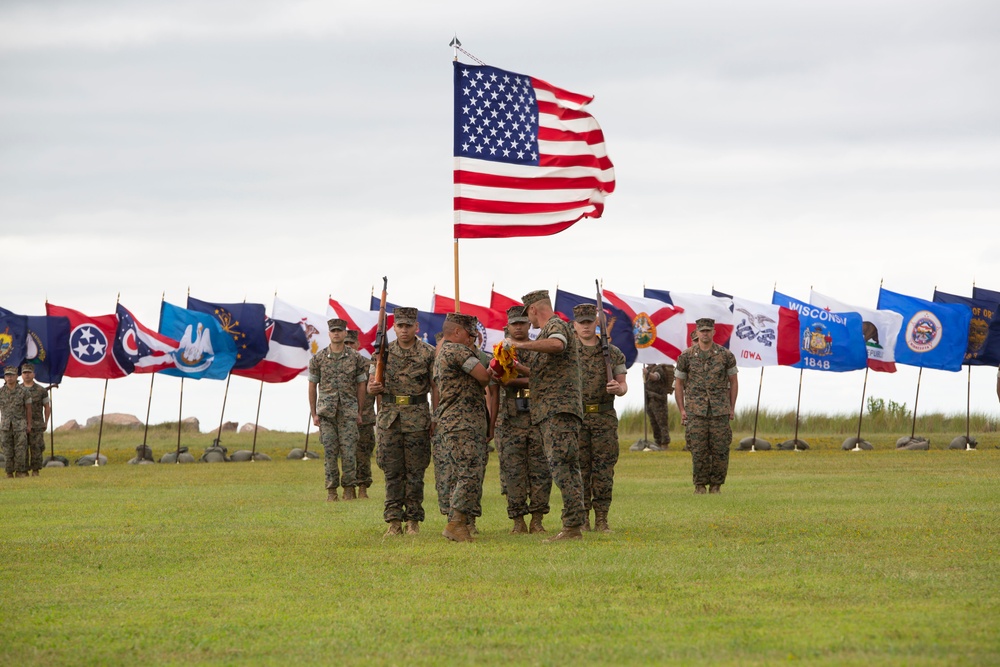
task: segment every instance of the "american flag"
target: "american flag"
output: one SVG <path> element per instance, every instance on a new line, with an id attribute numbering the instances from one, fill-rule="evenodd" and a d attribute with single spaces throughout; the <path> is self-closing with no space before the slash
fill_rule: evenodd
<path id="1" fill-rule="evenodd" d="M 546 81 L 492 67 L 454 63 L 454 130 L 455 238 L 485 238 L 554 235 L 584 217 L 601 218 L 604 197 L 615 189 L 614 168 L 606 152 L 603 134 L 595 119 L 583 109 L 593 98 L 554 87 Z"/>

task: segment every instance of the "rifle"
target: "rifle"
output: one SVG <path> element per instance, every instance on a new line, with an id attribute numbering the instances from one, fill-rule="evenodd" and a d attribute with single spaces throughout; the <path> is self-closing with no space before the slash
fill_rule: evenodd
<path id="1" fill-rule="evenodd" d="M 381 293 L 378 320 L 377 330 L 374 344 L 376 364 L 374 381 L 383 385 L 385 376 L 385 368 L 387 360 L 388 350 L 386 335 L 386 313 L 387 291 L 387 277 L 383 276 L 383 288 Z"/>
<path id="2" fill-rule="evenodd" d="M 606 315 L 603 308 L 603 301 L 599 281 L 595 279 L 595 284 L 597 288 L 596 293 L 597 316 L 600 329 L 600 344 L 604 358 L 606 367 L 607 381 L 610 383 L 614 378 L 610 350 L 610 346 Z"/>

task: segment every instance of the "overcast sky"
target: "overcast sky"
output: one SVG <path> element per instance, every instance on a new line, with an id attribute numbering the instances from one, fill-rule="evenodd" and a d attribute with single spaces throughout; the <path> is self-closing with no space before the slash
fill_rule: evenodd
<path id="1" fill-rule="evenodd" d="M 146 325 L 156 326 L 161 296 L 183 306 L 188 289 L 201 300 L 273 302 L 273 296 L 322 313 L 328 296 L 365 308 L 373 285 L 387 274 L 391 301 L 427 309 L 434 290 L 453 297 L 451 36 L 458 34 L 466 49 L 487 63 L 596 97 L 589 108 L 604 130 L 618 182 L 601 218 L 542 239 L 468 240 L 460 243 L 462 300 L 487 303 L 491 286 L 514 298 L 539 287 L 589 293 L 596 277 L 617 293 L 641 295 L 643 286 L 707 294 L 713 287 L 752 300 L 770 301 L 772 289 L 807 300 L 810 287 L 845 302 L 874 308 L 879 286 L 928 299 L 936 288 L 968 296 L 973 284 L 1000 290 L 1000 5 L 991 1 L 860 1 L 538 2 L 472 3 L 270 1 L 76 2 L 7 0 L 0 5 L 0 231 L 5 257 L 25 268 L 7 271 L 0 306 L 28 314 L 43 314 L 45 299 L 95 315 L 113 312 L 116 296 Z M 838 374 L 807 373 L 801 397 L 804 411 L 857 411 L 864 373 Z M 307 415 L 305 380 L 266 388 L 261 424 L 303 430 Z M 920 394 L 920 410 L 964 411 L 967 374 L 927 371 Z M 55 423 L 100 413 L 102 381 L 70 378 L 57 393 Z M 224 383 L 186 383 L 184 416 L 198 416 L 204 429 L 218 422 Z M 148 377 L 111 382 L 107 410 L 145 416 Z M 761 402 L 774 408 L 794 408 L 799 373 L 791 369 L 766 370 Z M 867 393 L 913 405 L 917 370 L 903 366 L 895 376 L 870 376 Z M 259 385 L 234 378 L 225 418 L 253 422 Z M 993 370 L 978 368 L 972 372 L 974 410 L 998 413 Z M 152 421 L 176 419 L 178 379 L 157 378 Z M 740 407 L 755 403 L 759 372 L 743 371 Z M 634 371 L 625 405 L 642 403 L 639 378 Z"/>

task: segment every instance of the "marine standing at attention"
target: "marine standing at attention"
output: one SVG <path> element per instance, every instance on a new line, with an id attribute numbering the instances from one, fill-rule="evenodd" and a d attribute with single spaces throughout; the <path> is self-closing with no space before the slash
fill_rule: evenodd
<path id="1" fill-rule="evenodd" d="M 375 396 L 366 393 L 364 403 L 362 407 L 362 420 L 359 426 L 359 434 L 356 458 L 356 469 L 357 495 L 358 499 L 368 499 L 367 489 L 372 485 L 371 459 L 375 449 Z M 358 340 L 359 332 L 355 330 L 348 330 L 345 344 L 353 350 L 358 351 Z"/>
<path id="2" fill-rule="evenodd" d="M 384 383 L 376 382 L 374 360 L 369 373 L 368 392 L 379 397 L 376 419 L 378 449 L 376 461 L 384 473 L 386 493 L 384 519 L 389 525 L 386 535 L 399 535 L 403 533 L 402 522 L 407 521 L 406 534 L 417 534 L 424 517 L 424 475 L 430 461 L 431 414 L 437 405 L 437 389 L 433 382 L 434 348 L 417 338 L 419 330 L 416 308 L 398 307 L 393 310 L 395 340 L 388 344 Z"/>
<path id="3" fill-rule="evenodd" d="M 685 438 L 692 455 L 693 479 L 696 494 L 712 493 L 719 493 L 726 480 L 732 436 L 730 421 L 735 418 L 735 408 L 738 392 L 737 365 L 732 352 L 713 342 L 714 320 L 706 317 L 696 320 L 696 343 L 680 354 L 675 371 L 675 398 L 685 431 Z"/>
<path id="4" fill-rule="evenodd" d="M 585 518 L 582 530 L 590 530 L 589 513 L 592 507 L 595 515 L 595 529 L 600 532 L 612 532 L 607 522 L 612 498 L 614 469 L 619 457 L 618 421 L 613 402 L 616 396 L 624 396 L 627 392 L 625 356 L 617 346 L 609 343 L 610 371 L 612 379 L 608 379 L 608 366 L 596 330 L 596 305 L 585 303 L 574 306 L 574 330 L 576 334 L 582 381 L 583 418 L 580 434 L 580 467 L 583 484 Z"/>
<path id="5" fill-rule="evenodd" d="M 17 383 L 18 370 L 16 366 L 6 366 L 4 372 L 4 383 L 0 388 L 0 447 L 6 459 L 5 464 L 6 477 L 27 477 L 27 444 L 32 422 L 32 401 L 30 393 Z"/>
<path id="6" fill-rule="evenodd" d="M 338 501 L 337 490 L 341 484 L 344 489 L 343 500 L 355 500 L 356 470 L 356 453 L 365 395 L 366 371 L 367 361 L 355 351 L 345 345 L 346 323 L 344 319 L 335 318 L 328 321 L 330 343 L 327 348 L 318 352 L 310 361 L 308 395 L 313 424 L 320 428 L 320 440 L 325 452 L 325 482 L 329 501 Z"/>
<path id="7" fill-rule="evenodd" d="M 26 362 L 21 368 L 22 386 L 30 393 L 32 400 L 32 420 L 31 431 L 27 434 L 28 448 L 28 468 L 32 476 L 38 476 L 43 465 L 44 453 L 44 437 L 48 422 L 51 416 L 51 405 L 47 388 L 35 382 L 34 366 Z"/>

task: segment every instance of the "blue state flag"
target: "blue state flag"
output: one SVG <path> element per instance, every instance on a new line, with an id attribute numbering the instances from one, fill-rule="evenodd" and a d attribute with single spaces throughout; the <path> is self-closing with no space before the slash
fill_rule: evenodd
<path id="1" fill-rule="evenodd" d="M 420 338 L 432 346 L 436 345 L 435 335 L 442 331 L 446 316 L 446 314 L 429 312 L 418 310 L 418 314 L 417 318 Z M 371 296 L 370 310 L 375 311 L 379 311 L 381 299 L 373 296 Z M 386 301 L 386 313 L 392 313 L 397 305 Z"/>
<path id="2" fill-rule="evenodd" d="M 975 299 L 988 301 L 996 303 L 1000 303 L 1000 291 L 986 289 L 974 286 L 972 297 Z"/>
<path id="3" fill-rule="evenodd" d="M 13 366 L 19 366 L 27 357 L 28 320 L 26 316 L 15 314 L 9 311 L 0 309 L 0 360 L 0 367 Z"/>
<path id="4" fill-rule="evenodd" d="M 266 330 L 266 313 L 264 304 L 246 303 L 216 303 L 198 300 L 188 295 L 187 308 L 193 311 L 209 314 L 217 320 L 225 332 L 231 336 L 236 348 L 237 357 L 232 370 L 242 370 L 252 368 L 265 358 L 268 352 L 268 340 Z"/>
<path id="5" fill-rule="evenodd" d="M 867 365 L 867 350 L 863 333 L 863 322 L 860 314 L 851 312 L 838 313 L 829 311 L 774 291 L 771 304 L 792 309 L 799 313 L 800 331 L 799 338 L 801 358 L 793 367 L 822 371 L 843 372 L 864 369 Z"/>
<path id="6" fill-rule="evenodd" d="M 972 315 L 969 326 L 968 342 L 963 362 L 966 365 L 997 366 L 1000 362 L 1000 305 L 997 301 L 960 296 L 939 291 L 935 289 L 933 299 L 935 303 L 961 304 L 970 307 Z"/>
<path id="7" fill-rule="evenodd" d="M 903 328 L 897 340 L 895 351 L 896 362 L 926 368 L 959 372 L 963 363 L 968 345 L 969 326 L 972 318 L 972 312 L 968 305 L 960 304 L 938 303 L 897 293 L 880 288 L 877 309 L 890 310 L 901 314 L 903 318 Z"/>
<path id="8" fill-rule="evenodd" d="M 236 360 L 237 351 L 235 342 L 212 315 L 185 309 L 163 301 L 161 305 L 159 333 L 180 342 L 180 347 L 172 355 L 174 359 L 173 367 L 158 371 L 167 375 L 197 379 L 226 379 Z"/>
<path id="9" fill-rule="evenodd" d="M 632 318 L 623 311 L 610 304 L 607 300 L 603 300 L 603 306 L 606 313 L 609 326 L 609 335 L 611 342 L 621 350 L 626 360 L 626 367 L 631 367 L 637 358 L 637 350 L 632 328 Z M 597 305 L 595 296 L 585 297 L 557 289 L 554 310 L 563 320 L 573 322 L 573 309 L 576 305 L 583 304 Z"/>
<path id="10" fill-rule="evenodd" d="M 36 380 L 44 383 L 57 384 L 61 382 L 70 356 L 69 344 L 70 332 L 70 322 L 68 318 L 59 316 L 26 316 L 27 332 L 26 330 L 24 361 L 34 366 Z M 15 316 L 11 311 L 0 308 L 0 316 L 10 315 Z"/>

